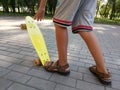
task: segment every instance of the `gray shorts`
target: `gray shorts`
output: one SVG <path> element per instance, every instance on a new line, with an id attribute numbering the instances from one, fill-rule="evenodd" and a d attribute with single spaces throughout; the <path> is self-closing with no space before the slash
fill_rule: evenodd
<path id="1" fill-rule="evenodd" d="M 96 9 L 97 0 L 58 0 L 58 3 L 56 9 L 55 14 L 53 18 L 53 21 L 54 23 L 59 25 L 63 27 L 72 26 L 72 32 L 74 33 L 78 33 L 80 31 L 92 31 L 93 29 L 93 27 L 94 17 Z"/>

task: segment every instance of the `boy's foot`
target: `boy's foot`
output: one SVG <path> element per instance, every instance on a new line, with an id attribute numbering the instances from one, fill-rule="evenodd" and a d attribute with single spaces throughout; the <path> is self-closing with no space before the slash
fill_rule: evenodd
<path id="1" fill-rule="evenodd" d="M 99 80 L 102 84 L 106 85 L 110 85 L 111 83 L 111 75 L 109 71 L 108 74 L 102 73 L 98 71 L 96 66 L 92 66 L 90 67 L 89 68 L 89 69 Z"/>
<path id="2" fill-rule="evenodd" d="M 63 65 L 65 66 L 60 66 L 58 63 L 58 61 L 55 62 L 51 61 L 47 61 L 44 66 L 46 68 L 44 69 L 50 72 L 56 72 L 63 75 L 68 75 L 70 72 L 69 64 Z"/>

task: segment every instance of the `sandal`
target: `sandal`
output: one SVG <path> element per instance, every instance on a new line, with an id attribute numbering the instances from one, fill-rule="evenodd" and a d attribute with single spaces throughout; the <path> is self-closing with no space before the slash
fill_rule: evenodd
<path id="1" fill-rule="evenodd" d="M 58 61 L 56 62 L 51 61 L 47 61 L 44 66 L 45 70 L 46 70 L 50 72 L 56 72 L 63 75 L 68 75 L 70 72 L 69 64 L 67 64 L 63 66 L 58 65 Z"/>
<path id="2" fill-rule="evenodd" d="M 99 80 L 102 84 L 107 85 L 111 85 L 111 75 L 109 71 L 108 74 L 102 73 L 98 71 L 96 66 L 92 66 L 90 67 L 89 68 L 89 69 Z"/>

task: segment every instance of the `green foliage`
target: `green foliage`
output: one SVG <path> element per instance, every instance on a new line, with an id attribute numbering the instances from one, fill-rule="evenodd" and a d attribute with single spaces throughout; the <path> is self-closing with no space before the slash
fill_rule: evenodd
<path id="1" fill-rule="evenodd" d="M 22 16 L 26 14 L 29 15 L 27 14 L 32 15 L 34 15 L 38 8 L 39 2 L 41 0 L 0 0 L 0 8 L 1 6 L 3 7 L 3 11 L 0 11 L 3 13 L 0 13 L 0 14 L 7 15 L 18 15 L 18 16 L 22 15 Z M 105 0 L 98 0 L 96 11 L 96 15 L 97 19 L 96 17 L 95 22 L 102 23 L 117 24 L 119 24 L 120 20 L 119 21 L 120 17 L 120 0 L 108 0 L 108 2 L 106 4 L 102 2 Z M 55 11 L 56 3 L 57 5 L 57 0 L 47 0 L 46 9 L 46 18 L 51 18 L 51 16 L 53 16 Z M 1 8 L 0 10 L 2 10 Z"/>
<path id="2" fill-rule="evenodd" d="M 117 0 L 116 3 L 116 12 L 119 13 L 120 13 L 120 0 Z"/>
<path id="3" fill-rule="evenodd" d="M 0 16 L 25 16 L 29 15 L 30 16 L 34 16 L 31 14 L 26 12 L 22 13 L 18 13 L 16 12 L 14 13 L 10 12 L 8 13 L 0 12 Z"/>
<path id="4" fill-rule="evenodd" d="M 120 19 L 116 19 L 112 20 L 105 18 L 95 18 L 94 22 L 96 23 L 105 24 L 120 25 Z"/>
<path id="5" fill-rule="evenodd" d="M 107 0 L 109 1 L 105 4 L 104 5 L 102 0 L 98 0 L 97 9 L 96 17 L 97 16 L 106 18 L 110 18 L 111 20 L 116 18 L 120 18 L 120 0 Z"/>

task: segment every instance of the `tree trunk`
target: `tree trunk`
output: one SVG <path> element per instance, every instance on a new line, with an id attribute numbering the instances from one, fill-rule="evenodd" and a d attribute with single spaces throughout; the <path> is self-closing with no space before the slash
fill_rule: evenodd
<path id="1" fill-rule="evenodd" d="M 3 12 L 7 12 L 8 14 L 9 10 L 8 5 L 8 0 L 2 0 L 3 10 Z"/>
<path id="2" fill-rule="evenodd" d="M 106 19 L 108 16 L 108 14 L 106 13 L 108 5 L 108 1 L 105 7 L 104 14 L 103 14 Z"/>
<path id="3" fill-rule="evenodd" d="M 24 0 L 26 5 L 27 6 L 30 13 L 34 15 L 35 13 L 34 7 L 35 5 L 35 1 L 31 0 L 30 1 L 28 0 Z"/>
<path id="4" fill-rule="evenodd" d="M 116 0 L 113 0 L 112 7 L 111 15 L 110 16 L 110 20 L 112 20 L 115 16 L 115 12 Z"/>
<path id="5" fill-rule="evenodd" d="M 15 0 L 10 0 L 10 4 L 12 9 L 12 12 L 15 13 L 16 12 L 15 9 Z"/>

